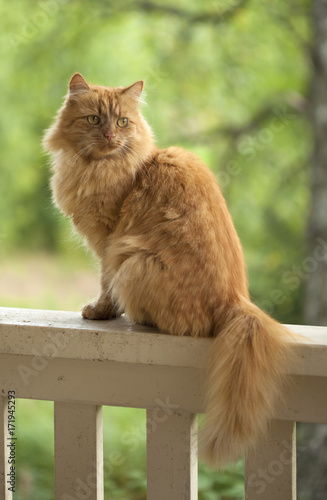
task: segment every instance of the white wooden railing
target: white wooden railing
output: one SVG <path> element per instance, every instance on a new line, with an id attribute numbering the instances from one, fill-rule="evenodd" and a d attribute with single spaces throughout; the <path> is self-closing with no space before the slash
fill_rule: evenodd
<path id="1" fill-rule="evenodd" d="M 8 462 L 8 393 L 15 390 L 15 397 L 54 401 L 55 445 L 55 500 L 81 499 L 103 500 L 103 460 L 102 405 L 147 408 L 147 500 L 197 500 L 197 414 L 204 411 L 203 395 L 204 365 L 212 340 L 169 336 L 146 327 L 128 324 L 124 318 L 105 322 L 84 321 L 78 313 L 0 308 L 0 473 L 0 500 L 12 500 L 7 481 L 11 471 Z M 300 368 L 290 367 L 289 374 L 293 381 L 271 424 L 269 437 L 246 458 L 245 496 L 247 500 L 294 500 L 296 496 L 295 476 L 296 472 L 295 421 L 321 423 L 327 423 L 327 328 L 294 326 L 290 329 L 313 339 L 312 343 L 299 343 L 297 348 L 303 361 Z M 82 484 L 87 485 L 89 494 L 82 496 Z"/>

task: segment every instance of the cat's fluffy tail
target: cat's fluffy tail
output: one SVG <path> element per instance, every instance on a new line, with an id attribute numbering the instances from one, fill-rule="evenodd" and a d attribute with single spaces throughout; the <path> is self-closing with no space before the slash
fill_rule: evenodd
<path id="1" fill-rule="evenodd" d="M 239 304 L 231 309 L 224 326 L 215 339 L 213 344 L 209 369 L 207 395 L 207 410 L 202 431 L 202 452 L 205 459 L 214 466 L 223 467 L 234 462 L 266 432 L 268 419 L 273 416 L 275 402 L 282 389 L 287 366 L 294 355 L 294 341 L 297 337 L 245 298 L 242 298 Z"/>

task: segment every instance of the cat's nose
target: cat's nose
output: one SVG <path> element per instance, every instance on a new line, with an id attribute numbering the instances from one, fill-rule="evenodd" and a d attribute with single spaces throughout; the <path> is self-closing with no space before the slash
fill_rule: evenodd
<path id="1" fill-rule="evenodd" d="M 116 134 L 112 133 L 108 133 L 110 134 L 106 134 L 105 136 L 107 139 L 109 143 L 113 138 L 114 138 Z"/>

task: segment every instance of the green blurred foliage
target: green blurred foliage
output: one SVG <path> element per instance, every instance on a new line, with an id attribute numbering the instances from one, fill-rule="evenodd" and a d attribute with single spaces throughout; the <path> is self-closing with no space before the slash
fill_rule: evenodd
<path id="1" fill-rule="evenodd" d="M 178 144 L 199 154 L 216 174 L 228 203 L 243 245 L 249 272 L 250 289 L 254 300 L 278 319 L 285 322 L 301 323 L 303 264 L 306 253 L 306 225 L 310 196 L 308 159 L 312 148 L 310 127 L 303 111 L 310 78 L 310 65 L 307 50 L 311 38 L 308 0 L 284 1 L 246 0 L 233 16 L 223 15 L 221 22 L 195 19 L 202 13 L 222 14 L 236 4 L 236 0 L 176 0 L 172 2 L 153 1 L 153 5 L 164 8 L 147 12 L 142 8 L 147 2 L 99 0 L 15 0 L 13 4 L 0 0 L 1 31 L 0 100 L 2 112 L 0 116 L 0 254 L 4 262 L 11 253 L 50 251 L 76 255 L 76 240 L 71 236 L 70 223 L 61 217 L 51 202 L 48 161 L 41 149 L 42 136 L 62 102 L 70 76 L 78 70 L 91 82 L 110 86 L 126 85 L 145 78 L 148 104 L 143 111 L 155 132 L 159 147 Z M 52 498 L 49 492 L 51 480 L 46 478 L 43 468 L 52 469 L 52 431 L 35 427 L 33 411 L 43 413 L 32 406 L 20 418 L 31 427 L 24 427 L 20 460 L 26 465 L 20 469 L 20 484 L 38 484 L 29 494 L 17 496 L 17 500 Z M 106 476 L 108 498 L 127 498 L 138 500 L 145 498 L 145 470 L 144 441 L 142 451 Z M 241 465 L 223 475 L 211 474 L 201 465 L 199 499 L 204 500 L 241 498 Z M 131 426 L 120 412 L 112 424 L 112 440 Z M 38 436 L 48 433 L 42 440 L 49 443 L 48 455 L 40 459 Z M 126 456 L 127 450 L 120 441 L 113 445 Z"/>
<path id="2" fill-rule="evenodd" d="M 140 78 L 145 78 L 148 104 L 144 112 L 155 132 L 161 147 L 178 144 L 197 152 L 217 174 L 242 241 L 249 269 L 250 288 L 255 301 L 279 319 L 288 322 L 300 322 L 302 288 L 293 289 L 285 282 L 284 275 L 302 262 L 305 255 L 305 231 L 309 196 L 307 159 L 311 149 L 311 137 L 306 118 L 299 110 L 307 91 L 310 69 L 303 44 L 310 39 L 309 3 L 303 0 L 297 4 L 254 0 L 245 2 L 233 17 L 218 23 L 207 21 L 189 22 L 197 14 L 211 12 L 216 15 L 230 9 L 236 2 L 215 0 L 175 2 L 175 9 L 192 13 L 188 16 L 162 11 L 145 12 L 134 2 L 55 0 L 16 0 L 13 10 L 2 0 L 0 4 L 0 14 L 4 22 L 1 40 L 0 96 L 2 112 L 0 118 L 1 141 L 0 230 L 2 256 L 14 249 L 31 250 L 70 251 L 69 222 L 63 221 L 51 203 L 48 162 L 41 149 L 42 136 L 62 102 L 70 75 L 78 69 L 89 81 L 111 86 L 128 84 Z M 271 110 L 256 123 L 253 117 L 266 109 Z"/>
<path id="3" fill-rule="evenodd" d="M 18 400 L 16 410 L 16 457 L 17 461 L 16 466 L 16 491 L 13 495 L 14 500 L 42 500 L 54 498 L 54 449 L 53 414 L 53 403 L 41 401 L 25 400 Z"/>
<path id="4" fill-rule="evenodd" d="M 125 500 L 146 500 L 146 426 L 144 410 L 104 407 L 103 411 L 104 431 L 104 482 L 106 499 Z M 17 406 L 17 443 L 16 447 L 17 467 L 17 492 L 13 495 L 15 500 L 54 500 L 54 420 L 53 402 L 25 400 L 19 400 Z M 211 470 L 201 462 L 199 466 L 199 478 L 198 482 L 199 500 L 223 500 L 227 499 L 238 500 L 244 498 L 244 475 L 243 464 L 240 460 L 233 468 L 228 469 L 223 473 Z"/>

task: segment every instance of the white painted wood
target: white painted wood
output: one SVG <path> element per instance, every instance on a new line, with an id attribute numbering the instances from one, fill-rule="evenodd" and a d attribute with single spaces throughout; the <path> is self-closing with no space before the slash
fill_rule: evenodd
<path id="1" fill-rule="evenodd" d="M 147 411 L 147 500 L 197 500 L 198 496 L 197 479 L 197 416 L 193 414 L 166 407 L 162 407 Z"/>
<path id="2" fill-rule="evenodd" d="M 300 422 L 317 423 L 327 423 L 327 377 L 315 377 L 302 375 L 291 377 L 291 382 L 282 399 L 277 406 L 275 417 L 281 420 L 288 420 Z"/>
<path id="3" fill-rule="evenodd" d="M 164 401 L 169 396 L 172 403 L 179 404 L 181 408 L 192 413 L 201 413 L 205 412 L 204 399 L 204 370 L 198 369 L 117 363 L 68 359 L 50 359 L 45 367 L 40 363 L 40 370 L 33 369 L 38 366 L 34 357 L 7 355 L 0 355 L 0 379 L 3 390 L 15 388 L 17 397 L 23 398 L 56 401 L 86 403 L 141 408 L 155 408 L 157 397 Z M 285 397 L 285 402 L 280 402 L 276 410 L 275 418 L 302 422 L 327 423 L 327 377 L 296 377 Z M 103 382 L 107 380 L 114 381 L 109 384 Z M 84 384 L 79 383 L 84 376 Z M 22 372 L 23 368 L 30 371 Z"/>
<path id="4" fill-rule="evenodd" d="M 39 359 L 25 356 L 12 356 L 0 355 L 0 380 L 4 388 L 15 386 L 17 397 L 22 398 L 100 404 L 140 408 L 155 408 L 157 398 L 165 401 L 168 395 L 171 401 L 192 412 L 204 408 L 203 397 L 203 382 L 204 374 L 202 370 L 194 370 L 186 368 L 174 368 L 149 365 L 126 364 L 107 361 L 102 362 L 70 359 L 51 359 L 43 366 Z M 38 364 L 40 362 L 40 369 L 35 369 Z"/>
<path id="5" fill-rule="evenodd" d="M 103 487 L 103 443 L 102 406 L 76 404 L 55 402 L 54 409 L 55 439 L 55 500 L 70 500 L 84 498 L 91 500 L 103 500 L 104 496 Z"/>
<path id="6" fill-rule="evenodd" d="M 295 423 L 282 421 L 272 420 L 269 435 L 266 440 L 263 440 L 256 449 L 251 451 L 246 458 L 245 463 L 245 500 L 296 500 L 296 442 Z"/>
<path id="7" fill-rule="evenodd" d="M 84 320 L 79 313 L 8 308 L 0 308 L 0 339 L 1 353 L 8 354 L 38 355 L 47 358 L 66 358 L 96 360 L 108 360 L 127 363 L 150 364 L 154 365 L 199 368 L 203 367 L 209 350 L 212 343 L 212 339 L 171 336 L 161 333 L 154 329 L 134 324 L 128 323 L 125 318 L 120 318 L 109 321 L 94 321 Z M 300 366 L 290 365 L 288 372 L 297 375 L 327 376 L 327 327 L 291 326 L 290 330 L 308 337 L 312 342 L 300 341 L 296 343 L 296 349 L 301 359 Z"/>
<path id="8" fill-rule="evenodd" d="M 94 360 L 110 360 L 120 362 L 173 366 L 202 367 L 212 340 L 187 337 L 170 336 L 160 332 L 156 329 L 130 323 L 123 317 L 107 321 L 98 321 L 84 320 L 79 313 L 50 311 L 39 311 L 24 309 L 0 308 L 0 344 L 2 353 L 13 354 L 33 355 L 37 353 L 41 356 L 53 358 L 57 357 Z"/>
<path id="9" fill-rule="evenodd" d="M 0 395 L 0 498 L 3 500 L 12 500 L 13 496 L 11 491 L 7 490 L 9 485 L 7 483 L 8 478 L 7 474 L 9 474 L 8 459 L 9 454 L 8 449 L 8 417 L 8 401 L 6 397 Z"/>
<path id="10" fill-rule="evenodd" d="M 148 453 L 148 469 L 149 479 L 148 500 L 196 499 L 196 448 L 192 429 L 196 431 L 196 420 L 193 414 L 204 412 L 204 388 L 205 360 L 213 339 L 198 339 L 187 337 L 174 337 L 163 334 L 154 329 L 128 323 L 124 318 L 108 321 L 87 321 L 82 319 L 79 313 L 25 310 L 0 308 L 0 385 L 3 395 L 14 388 L 17 398 L 41 399 L 55 401 L 56 453 L 56 499 L 67 500 L 76 499 L 77 478 L 81 489 L 83 480 L 90 499 L 103 500 L 101 411 L 99 405 L 113 405 L 148 409 L 149 422 L 158 409 L 158 405 L 173 408 L 173 413 L 160 423 L 153 435 L 149 434 Z M 273 423 L 269 441 L 260 444 L 254 455 L 250 454 L 247 460 L 247 499 L 255 500 L 259 486 L 253 482 L 263 479 L 254 477 L 260 466 L 270 467 L 274 480 L 267 479 L 264 500 L 293 500 L 291 484 L 294 473 L 293 468 L 278 475 L 276 459 L 286 450 L 279 443 L 294 443 L 293 421 L 327 423 L 327 328 L 290 326 L 291 330 L 310 338 L 313 342 L 299 341 L 295 347 L 302 361 L 299 366 L 289 365 L 288 373 L 293 381 L 284 398 L 277 406 L 275 418 L 286 422 Z M 96 487 L 89 492 L 87 478 L 96 462 L 98 470 Z M 1 397 L 1 430 L 5 422 L 3 400 Z M 4 459 L 2 453 L 0 465 L 0 482 Z M 176 494 L 171 492 L 173 484 L 178 485 Z M 75 475 L 65 475 L 67 470 L 73 470 Z M 157 474 L 160 467 L 162 475 Z"/>

